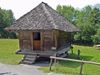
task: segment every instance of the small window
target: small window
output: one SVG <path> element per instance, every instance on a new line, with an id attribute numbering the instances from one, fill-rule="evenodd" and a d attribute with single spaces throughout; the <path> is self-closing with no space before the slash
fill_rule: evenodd
<path id="1" fill-rule="evenodd" d="M 33 39 L 36 40 L 40 40 L 40 33 L 38 32 L 33 32 Z"/>

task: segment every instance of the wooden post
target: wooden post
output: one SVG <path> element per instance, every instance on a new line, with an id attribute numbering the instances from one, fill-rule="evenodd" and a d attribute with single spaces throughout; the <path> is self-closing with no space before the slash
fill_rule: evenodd
<path id="1" fill-rule="evenodd" d="M 71 51 L 73 55 L 73 46 L 71 46 Z"/>
<path id="2" fill-rule="evenodd" d="M 33 52 L 33 32 L 30 32 L 30 37 L 31 49 Z"/>
<path id="3" fill-rule="evenodd" d="M 43 31 L 39 32 L 42 34 L 40 34 L 41 36 L 41 51 L 43 51 Z"/>
<path id="4" fill-rule="evenodd" d="M 82 74 L 82 70 L 83 66 L 84 63 L 82 62 L 80 70 L 80 73 L 78 74 Z M 82 61 L 84 61 L 83 59 Z"/>
<path id="5" fill-rule="evenodd" d="M 71 49 L 72 55 L 73 53 L 73 49 Z"/>
<path id="6" fill-rule="evenodd" d="M 56 58 L 54 61 L 56 65 Z M 56 57 L 56 53 L 54 56 Z"/>
<path id="7" fill-rule="evenodd" d="M 55 41 L 55 46 L 57 51 L 58 49 L 58 48 L 57 45 L 58 47 L 57 42 L 58 44 L 57 39 L 57 35 L 55 30 L 54 29 Z"/>
<path id="8" fill-rule="evenodd" d="M 53 59 L 51 57 L 50 66 L 49 71 L 51 71 L 52 61 Z"/>

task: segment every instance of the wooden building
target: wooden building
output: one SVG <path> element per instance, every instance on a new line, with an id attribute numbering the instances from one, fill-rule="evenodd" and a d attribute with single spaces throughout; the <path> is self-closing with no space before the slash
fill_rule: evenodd
<path id="1" fill-rule="evenodd" d="M 11 31 L 15 31 L 18 32 L 19 36 L 19 47 L 20 47 L 18 51 L 17 50 L 16 54 L 21 54 L 26 55 L 23 58 L 23 62 L 26 63 L 34 63 L 37 56 L 45 57 L 49 57 L 54 55 L 56 54 L 58 56 L 64 53 L 66 53 L 70 50 L 71 46 L 71 32 L 74 32 L 81 31 L 81 30 L 70 22 L 65 18 L 58 13 L 48 5 L 46 3 L 42 2 L 43 3 L 40 3 L 37 7 L 33 9 L 29 12 L 24 15 L 20 18 L 14 22 L 9 26 L 5 28 L 5 30 L 11 32 Z"/>

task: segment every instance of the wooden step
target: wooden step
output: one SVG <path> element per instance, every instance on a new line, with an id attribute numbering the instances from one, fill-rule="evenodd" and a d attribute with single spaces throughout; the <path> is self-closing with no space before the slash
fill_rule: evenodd
<path id="1" fill-rule="evenodd" d="M 33 58 L 37 56 L 38 55 L 26 55 L 25 57 L 29 58 Z"/>
<path id="2" fill-rule="evenodd" d="M 26 58 L 23 60 L 32 61 L 36 60 L 36 58 L 31 59 L 33 58 Z"/>
<path id="3" fill-rule="evenodd" d="M 59 57 L 63 58 L 67 56 L 67 53 L 65 53 L 59 56 Z"/>
<path id="4" fill-rule="evenodd" d="M 37 57 L 37 55 L 25 55 L 22 60 L 23 63 L 27 64 L 31 64 L 35 62 Z"/>
<path id="5" fill-rule="evenodd" d="M 31 64 L 35 62 L 31 61 L 24 60 L 23 63 L 27 64 Z"/>

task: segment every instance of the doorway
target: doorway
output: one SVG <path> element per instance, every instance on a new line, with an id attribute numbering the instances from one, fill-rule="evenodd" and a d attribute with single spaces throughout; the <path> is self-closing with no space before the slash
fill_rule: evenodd
<path id="1" fill-rule="evenodd" d="M 41 47 L 41 43 L 40 32 L 33 32 L 33 50 L 38 51 L 40 51 L 41 50 L 40 45 Z"/>

